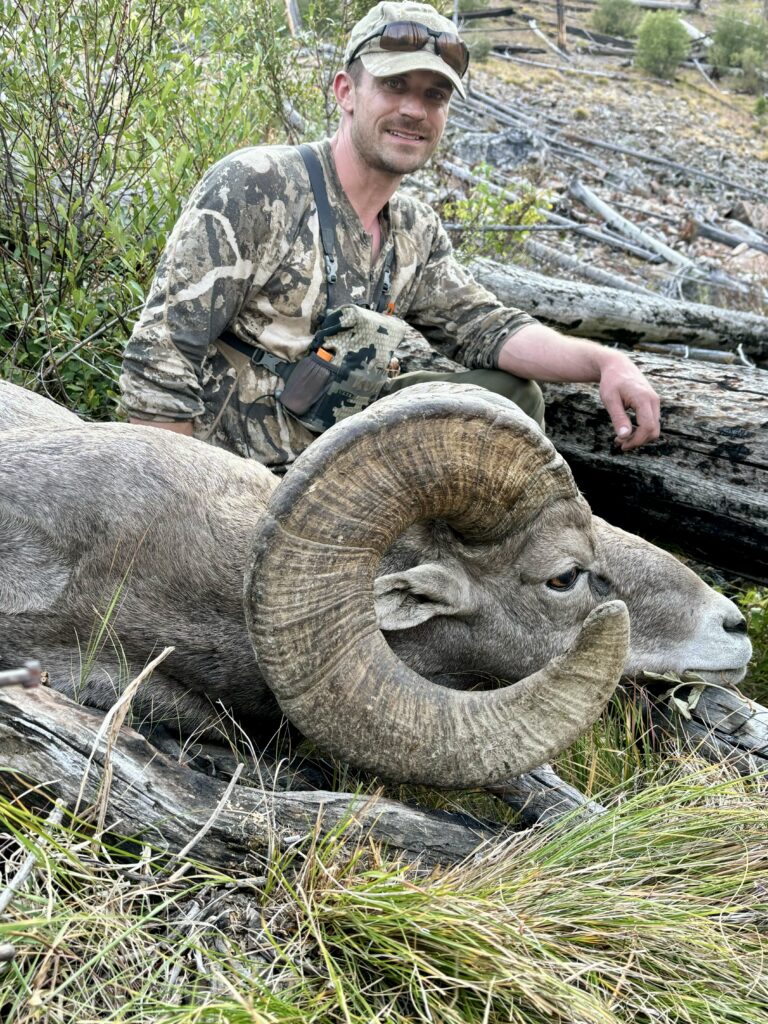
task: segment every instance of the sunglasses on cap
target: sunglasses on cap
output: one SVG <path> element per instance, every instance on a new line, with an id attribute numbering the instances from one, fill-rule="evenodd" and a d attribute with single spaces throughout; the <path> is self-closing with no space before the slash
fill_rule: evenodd
<path id="1" fill-rule="evenodd" d="M 377 38 L 382 51 L 403 52 L 414 52 L 424 48 L 431 38 L 435 40 L 435 52 L 445 63 L 461 77 L 466 72 L 469 62 L 469 52 L 467 46 L 457 35 L 447 32 L 437 32 L 420 23 L 409 21 L 395 21 L 388 24 L 364 39 L 355 49 L 347 62 L 347 67 L 351 64 L 366 44 Z"/>

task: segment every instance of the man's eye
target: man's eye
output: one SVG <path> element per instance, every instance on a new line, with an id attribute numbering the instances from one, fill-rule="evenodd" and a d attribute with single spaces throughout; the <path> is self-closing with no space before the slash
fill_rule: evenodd
<path id="1" fill-rule="evenodd" d="M 546 582 L 546 586 L 550 589 L 561 592 L 569 590 L 574 586 L 582 571 L 581 569 L 575 567 L 557 576 L 551 578 Z"/>

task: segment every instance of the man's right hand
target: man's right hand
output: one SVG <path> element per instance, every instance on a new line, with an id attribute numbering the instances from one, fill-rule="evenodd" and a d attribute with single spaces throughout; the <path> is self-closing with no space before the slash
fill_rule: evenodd
<path id="1" fill-rule="evenodd" d="M 191 421 L 170 421 L 144 420 L 137 418 L 129 418 L 129 424 L 136 425 L 154 427 L 164 429 L 187 436 L 193 436 L 193 425 Z"/>

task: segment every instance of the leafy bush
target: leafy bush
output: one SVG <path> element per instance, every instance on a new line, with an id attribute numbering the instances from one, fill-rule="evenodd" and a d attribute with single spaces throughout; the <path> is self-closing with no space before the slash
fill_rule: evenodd
<path id="1" fill-rule="evenodd" d="M 679 63 L 687 57 L 689 49 L 689 38 L 677 14 L 671 11 L 647 12 L 640 25 L 635 60 L 637 66 L 657 77 L 666 78 L 672 75 Z"/>
<path id="2" fill-rule="evenodd" d="M 755 48 L 750 46 L 741 52 L 740 61 L 743 72 L 742 86 L 749 93 L 755 94 L 761 92 L 766 80 L 766 55 Z"/>
<path id="3" fill-rule="evenodd" d="M 28 0 L 0 0 L 0 143 L 6 156 L 0 178 L 0 301 L 0 376 L 28 385 L 37 382 L 74 409 L 96 416 L 107 415 L 113 399 L 122 345 L 146 289 L 158 253 L 186 195 L 211 161 L 242 145 L 297 136 L 290 114 L 299 111 L 310 132 L 324 120 L 322 98 L 306 73 L 284 74 L 295 51 L 278 0 L 209 0 L 203 5 L 180 5 L 173 0 L 104 0 L 99 5 L 57 0 L 41 5 Z"/>
<path id="4" fill-rule="evenodd" d="M 600 0 L 592 16 L 592 25 L 599 32 L 631 39 L 636 33 L 641 11 L 629 0 Z"/>
<path id="5" fill-rule="evenodd" d="M 494 185 L 492 178 L 493 167 L 487 164 L 479 164 L 473 171 L 481 180 L 473 185 L 465 197 L 447 202 L 443 207 L 442 216 L 446 222 L 456 224 L 460 231 L 457 243 L 457 253 L 460 259 L 468 260 L 476 256 L 498 257 L 505 254 L 512 248 L 520 246 L 528 235 L 526 231 L 503 231 L 505 227 L 516 225 L 532 225 L 543 221 L 542 209 L 551 207 L 548 196 L 532 186 L 520 187 L 516 198 L 511 200 L 510 195 Z M 503 230 L 487 230 L 499 227 Z"/>
<path id="6" fill-rule="evenodd" d="M 759 17 L 745 18 L 736 11 L 727 11 L 717 19 L 713 35 L 713 43 L 709 54 L 711 62 L 722 71 L 730 67 L 743 67 L 743 53 L 751 49 L 764 59 L 768 50 L 768 25 Z"/>

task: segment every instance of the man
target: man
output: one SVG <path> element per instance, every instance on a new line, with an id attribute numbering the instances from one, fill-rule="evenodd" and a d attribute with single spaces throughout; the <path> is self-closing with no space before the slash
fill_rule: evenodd
<path id="1" fill-rule="evenodd" d="M 618 351 L 558 334 L 521 311 L 504 307 L 455 261 L 447 235 L 433 210 L 409 196 L 395 195 L 403 176 L 422 167 L 435 151 L 444 130 L 453 89 L 463 95 L 468 54 L 452 23 L 426 4 L 382 2 L 352 29 L 343 68 L 333 82 L 342 122 L 333 138 L 311 147 L 319 159 L 335 224 L 335 275 L 323 252 L 317 207 L 303 159 L 295 147 L 256 147 L 235 152 L 217 164 L 199 184 L 170 236 L 143 312 L 127 345 L 121 387 L 131 422 L 150 424 L 205 439 L 282 472 L 317 434 L 284 406 L 280 396 L 328 311 L 330 279 L 336 304 L 373 304 L 385 281 L 388 311 L 429 337 L 445 340 L 469 371 L 454 378 L 481 383 L 505 394 L 540 422 L 544 406 L 535 381 L 597 381 L 622 450 L 631 450 L 659 436 L 659 398 L 631 361 Z M 385 385 L 385 392 L 424 377 L 408 374 Z M 626 414 L 634 409 L 637 425 Z"/>

